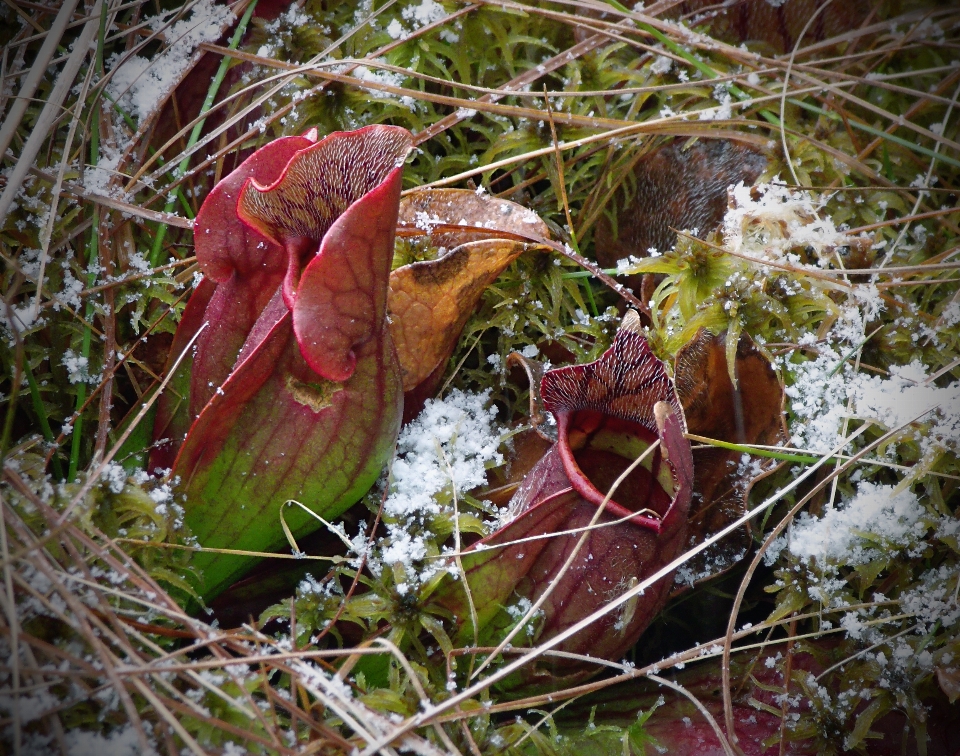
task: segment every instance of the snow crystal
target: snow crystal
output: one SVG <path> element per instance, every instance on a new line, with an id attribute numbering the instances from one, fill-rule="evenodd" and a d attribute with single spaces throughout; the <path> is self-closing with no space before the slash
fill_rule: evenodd
<path id="1" fill-rule="evenodd" d="M 424 559 L 427 553 L 426 546 L 422 539 L 411 534 L 400 531 L 391 534 L 390 544 L 383 550 L 381 557 L 382 561 L 387 564 L 394 564 L 398 563 L 411 564 Z M 405 589 L 400 592 L 405 593 Z"/>
<path id="2" fill-rule="evenodd" d="M 342 596 L 342 590 L 339 583 L 335 580 L 326 580 L 318 581 L 312 574 L 308 573 L 298 585 L 297 592 L 298 596 L 311 595 L 311 594 L 322 598 L 326 598 Z"/>
<path id="3" fill-rule="evenodd" d="M 730 94 L 725 92 L 717 98 L 720 103 L 720 107 L 709 107 L 699 111 L 698 120 L 729 120 L 732 116 L 732 106 L 733 102 Z"/>
<path id="4" fill-rule="evenodd" d="M 404 19 L 413 23 L 415 29 L 438 21 L 446 17 L 446 12 L 441 5 L 433 0 L 423 0 L 419 5 L 406 7 L 401 11 L 401 15 Z"/>
<path id="5" fill-rule="evenodd" d="M 659 54 L 650 66 L 650 70 L 653 74 L 660 75 L 668 74 L 673 64 L 673 60 L 669 57 Z"/>
<path id="6" fill-rule="evenodd" d="M 62 364 L 67 370 L 69 383 L 75 384 L 84 382 L 96 384 L 98 381 L 90 376 L 89 371 L 89 362 L 88 358 L 77 354 L 71 349 L 67 349 L 64 353 Z"/>
<path id="7" fill-rule="evenodd" d="M 80 296 L 83 289 L 83 283 L 74 277 L 66 262 L 64 263 L 63 280 L 62 290 L 57 295 L 53 302 L 52 309 L 58 312 L 63 304 L 76 310 L 80 308 L 81 304 L 81 300 Z"/>
<path id="8" fill-rule="evenodd" d="M 228 741 L 224 744 L 224 748 L 223 752 L 224 756 L 243 756 L 249 752 L 246 748 L 239 744 L 232 741 Z M 284 693 L 287 691 L 280 690 L 278 692 Z"/>
<path id="9" fill-rule="evenodd" d="M 397 19 L 393 19 L 387 27 L 386 32 L 392 39 L 397 40 L 406 35 L 406 31 L 401 23 Z"/>
<path id="10" fill-rule="evenodd" d="M 127 474 L 124 468 L 119 464 L 111 462 L 104 467 L 100 479 L 109 489 L 113 494 L 121 494 L 127 482 Z"/>
<path id="11" fill-rule="evenodd" d="M 849 637 L 854 639 L 861 640 L 865 631 L 869 626 L 865 625 L 856 612 L 847 612 L 841 618 L 840 625 L 846 632 Z"/>
<path id="12" fill-rule="evenodd" d="M 791 403 L 791 410 L 796 418 L 791 427 L 791 444 L 818 453 L 828 453 L 838 445 L 843 421 L 847 414 L 845 404 L 847 397 L 847 376 L 844 371 L 836 370 L 843 356 L 828 346 L 819 344 L 820 353 L 816 359 L 788 366 L 793 375 L 793 384 L 785 388 L 785 392 Z M 812 337 L 807 339 L 801 339 L 801 343 L 812 341 Z"/>
<path id="13" fill-rule="evenodd" d="M 174 494 L 169 482 L 162 482 L 160 485 L 148 492 L 149 497 L 155 504 L 155 511 L 161 516 L 166 516 L 171 508 L 178 517 L 182 514 L 182 510 L 178 505 L 174 503 Z"/>
<path id="14" fill-rule="evenodd" d="M 416 227 L 429 233 L 433 230 L 433 228 L 444 223 L 443 219 L 436 214 L 432 216 L 428 213 L 424 211 L 417 211 L 415 214 L 415 225 Z"/>
<path id="15" fill-rule="evenodd" d="M 128 256 L 128 264 L 131 270 L 135 271 L 138 274 L 148 274 L 152 272 L 153 267 L 147 259 L 139 252 L 131 252 Z"/>
<path id="16" fill-rule="evenodd" d="M 19 694 L 15 702 L 12 697 L 5 695 L 0 695 L 0 710 L 10 713 L 17 709 L 22 722 L 27 723 L 40 719 L 49 711 L 56 708 L 59 701 L 46 691 L 42 690 L 30 695 Z"/>
<path id="17" fill-rule="evenodd" d="M 39 311 L 36 300 L 32 297 L 29 302 L 21 307 L 13 306 L 9 308 L 12 312 L 12 319 L 7 316 L 6 308 L 0 309 L 0 324 L 10 339 L 10 346 L 15 345 L 17 339 L 13 338 L 14 333 L 21 334 L 36 325 L 42 325 L 44 321 L 38 317 Z"/>
<path id="18" fill-rule="evenodd" d="M 304 685 L 321 689 L 341 700 L 350 700 L 353 696 L 353 690 L 345 681 L 336 675 L 330 675 L 325 671 L 312 663 L 304 661 L 293 662 L 293 667 Z"/>
<path id="19" fill-rule="evenodd" d="M 951 328 L 960 324 L 960 300 L 953 299 L 945 306 L 940 316 L 942 325 L 944 329 Z"/>
<path id="20" fill-rule="evenodd" d="M 523 597 L 516 597 L 511 603 L 504 606 L 506 613 L 513 619 L 514 623 L 518 622 L 533 608 L 533 603 L 529 598 Z M 540 608 L 535 611 L 529 622 L 525 625 L 525 632 L 527 636 L 532 638 L 536 630 L 536 620 L 543 618 L 545 615 L 544 609 Z"/>

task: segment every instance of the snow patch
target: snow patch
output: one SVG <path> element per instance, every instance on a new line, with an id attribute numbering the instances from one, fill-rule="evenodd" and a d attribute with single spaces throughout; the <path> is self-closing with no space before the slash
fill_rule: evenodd
<path id="1" fill-rule="evenodd" d="M 896 492 L 894 487 L 861 481 L 856 494 L 839 507 L 827 509 L 821 517 L 815 517 L 803 512 L 794 523 L 788 535 L 779 539 L 781 548 L 785 538 L 790 553 L 804 561 L 815 558 L 820 562 L 827 560 L 843 560 L 845 564 L 852 566 L 864 564 L 882 555 L 884 546 L 895 546 L 908 549 L 922 539 L 930 525 L 925 511 L 914 494 L 908 490 Z"/>
<path id="2" fill-rule="evenodd" d="M 135 55 L 125 59 L 118 52 L 108 60 L 107 67 L 111 77 L 107 87 L 108 92 L 141 123 L 157 110 L 191 65 L 194 53 L 199 45 L 206 42 L 214 42 L 222 35 L 225 28 L 236 19 L 231 9 L 212 0 L 198 0 L 192 7 L 190 16 L 175 23 L 164 31 L 163 35 L 169 46 L 152 60 Z M 169 12 L 148 19 L 147 24 L 156 31 L 164 29 Z"/>
<path id="3" fill-rule="evenodd" d="M 797 265 L 804 264 L 799 256 L 790 250 L 809 248 L 816 254 L 821 265 L 828 264 L 836 248 L 850 244 L 855 238 L 837 229 L 831 218 L 819 217 L 824 201 L 816 202 L 808 192 L 790 189 L 785 183 L 775 180 L 771 183 L 746 186 L 742 181 L 730 190 L 731 205 L 724 218 L 723 230 L 726 246 L 733 252 L 760 260 L 769 260 Z"/>
<path id="4" fill-rule="evenodd" d="M 489 391 L 473 394 L 455 390 L 444 399 L 429 400 L 420 415 L 402 430 L 398 440 L 396 458 L 392 466 L 390 493 L 384 504 L 384 517 L 388 536 L 379 560 L 384 565 L 402 565 L 409 580 L 419 584 L 446 567 L 442 560 L 437 559 L 424 566 L 428 551 L 429 521 L 442 512 L 442 498 L 458 497 L 485 482 L 487 466 L 500 464 L 504 461 L 498 450 L 501 440 L 500 430 L 495 426 L 495 408 L 489 406 Z M 412 586 L 400 583 L 397 590 L 402 594 Z M 371 561 L 371 570 L 377 566 Z"/>

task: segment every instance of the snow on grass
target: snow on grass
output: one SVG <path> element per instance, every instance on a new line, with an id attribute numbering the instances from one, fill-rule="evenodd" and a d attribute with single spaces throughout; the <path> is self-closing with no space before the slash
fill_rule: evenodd
<path id="1" fill-rule="evenodd" d="M 827 264 L 836 248 L 850 244 L 855 238 L 837 229 L 830 217 L 820 217 L 825 200 L 817 202 L 807 191 L 789 189 L 783 182 L 775 180 L 771 183 L 746 186 L 741 182 L 730 189 L 732 205 L 726 212 L 723 225 L 725 245 L 734 252 L 761 260 L 766 259 L 800 265 L 802 261 L 794 249 L 812 249 L 821 264 Z"/>
<path id="2" fill-rule="evenodd" d="M 215 42 L 235 17 L 231 9 L 212 0 L 198 0 L 192 7 L 190 16 L 165 29 L 169 13 L 161 14 L 148 20 L 146 24 L 156 31 L 162 30 L 169 47 L 152 60 L 136 55 L 125 58 L 119 54 L 112 56 L 107 65 L 111 77 L 106 89 L 140 124 L 157 109 L 191 66 L 196 48 L 204 42 Z"/>
<path id="3" fill-rule="evenodd" d="M 390 493 L 384 504 L 384 519 L 387 525 L 388 538 L 379 560 L 385 565 L 402 565 L 408 578 L 415 582 L 424 581 L 444 567 L 440 559 L 425 567 L 421 564 L 432 547 L 428 542 L 430 520 L 450 506 L 442 503 L 485 483 L 487 466 L 503 463 L 503 457 L 498 451 L 502 436 L 495 424 L 495 408 L 489 406 L 489 391 L 473 394 L 455 390 L 444 399 L 428 400 L 421 414 L 403 429 L 398 439 L 397 454 L 392 466 Z M 408 585 L 397 589 L 404 593 Z"/>
<path id="4" fill-rule="evenodd" d="M 110 195 L 117 193 L 112 185 L 119 174 L 118 167 L 123 155 L 121 151 L 105 142 L 100 148 L 100 153 L 97 165 L 86 168 L 83 177 L 83 184 L 85 189 L 93 194 Z M 120 95 L 113 87 L 118 80 L 116 75 L 107 89 L 116 96 Z M 123 65 L 117 73 L 123 77 L 128 73 Z M 129 69 L 130 73 L 135 69 Z"/>
<path id="5" fill-rule="evenodd" d="M 923 546 L 923 539 L 931 525 L 930 519 L 914 493 L 908 490 L 896 492 L 894 487 L 864 481 L 859 484 L 856 494 L 838 507 L 827 509 L 821 517 L 815 517 L 803 512 L 794 522 L 788 535 L 781 537 L 774 547 L 786 545 L 790 553 L 804 561 L 815 559 L 821 563 L 827 560 L 841 561 L 850 566 L 861 565 L 881 556 L 887 548 L 906 549 L 908 556 L 919 556 L 911 552 Z"/>

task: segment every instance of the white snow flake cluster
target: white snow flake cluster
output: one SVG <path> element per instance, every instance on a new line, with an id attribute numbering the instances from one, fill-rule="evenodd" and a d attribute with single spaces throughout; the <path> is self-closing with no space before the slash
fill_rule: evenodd
<path id="1" fill-rule="evenodd" d="M 418 3 L 409 5 L 401 10 L 401 17 L 413 27 L 408 30 L 400 20 L 395 18 L 386 26 L 386 31 L 392 39 L 404 39 L 413 31 L 442 20 L 447 17 L 447 13 L 442 6 L 434 0 L 422 0 Z M 452 44 L 460 40 L 457 33 L 447 28 L 443 28 L 440 32 L 441 39 Z"/>
<path id="2" fill-rule="evenodd" d="M 359 80 L 401 88 L 407 84 L 407 78 L 397 73 L 386 70 L 372 69 L 365 66 L 343 66 L 343 72 L 351 74 Z M 411 110 L 415 110 L 421 107 L 419 102 L 414 98 L 407 95 L 397 96 L 391 93 L 375 88 L 370 88 L 366 90 L 377 97 L 396 98 L 403 106 Z M 382 59 L 377 59 L 382 63 Z"/>
<path id="3" fill-rule="evenodd" d="M 422 533 L 427 531 L 426 525 L 445 508 L 439 499 L 457 497 L 485 482 L 487 465 L 503 463 L 502 455 L 497 451 L 502 439 L 494 423 L 495 408 L 488 408 L 489 392 L 474 394 L 454 390 L 443 400 L 429 400 L 418 418 L 406 426 L 400 434 L 396 457 L 391 470 L 391 490 L 383 508 L 388 535 L 385 548 L 371 567 L 376 570 L 376 562 L 389 566 L 401 564 L 408 579 L 417 583 L 427 580 L 446 566 L 438 559 L 423 565 L 428 549 Z M 411 586 L 397 587 L 402 592 Z"/>
<path id="4" fill-rule="evenodd" d="M 925 367 L 921 362 L 915 361 L 905 366 L 891 366 L 889 379 L 877 376 L 861 375 L 851 386 L 849 392 L 858 416 L 876 419 L 888 428 L 895 428 L 918 419 L 929 424 L 929 430 L 926 436 L 920 440 L 925 451 L 935 446 L 955 449 L 960 441 L 960 383 L 954 382 L 943 388 L 933 385 Z"/>
<path id="5" fill-rule="evenodd" d="M 807 191 L 789 189 L 783 182 L 775 180 L 771 183 L 746 186 L 742 182 L 731 188 L 732 207 L 726 211 L 723 227 L 725 246 L 733 252 L 755 258 L 787 262 L 796 265 L 803 264 L 798 255 L 790 250 L 809 248 L 814 250 L 822 264 L 829 263 L 834 249 L 850 244 L 855 238 L 837 229 L 830 217 L 821 217 L 823 202 L 816 202 Z"/>
<path id="6" fill-rule="evenodd" d="M 821 562 L 841 559 L 849 566 L 861 565 L 881 556 L 890 547 L 905 549 L 908 556 L 920 556 L 916 551 L 923 549 L 923 539 L 932 524 L 931 519 L 914 494 L 908 490 L 897 492 L 893 487 L 863 481 L 859 484 L 856 494 L 840 506 L 827 509 L 821 517 L 814 517 L 804 512 L 794 522 L 788 535 L 783 536 L 773 545 L 773 550 L 787 546 L 793 555 L 807 561 L 814 558 Z"/>
<path id="7" fill-rule="evenodd" d="M 916 431 L 916 439 L 925 455 L 944 449 L 956 450 L 960 444 L 960 383 L 954 382 L 945 387 L 938 387 L 932 383 L 924 365 L 917 361 L 905 366 L 892 366 L 888 378 L 855 371 L 849 362 L 841 366 L 844 348 L 849 349 L 849 343 L 817 344 L 819 354 L 816 359 L 790 366 L 794 381 L 786 390 L 796 420 L 791 427 L 792 444 L 817 453 L 827 453 L 841 442 L 844 419 L 851 418 L 871 420 L 889 429 L 893 429 L 915 422 L 924 425 L 925 432 Z"/>

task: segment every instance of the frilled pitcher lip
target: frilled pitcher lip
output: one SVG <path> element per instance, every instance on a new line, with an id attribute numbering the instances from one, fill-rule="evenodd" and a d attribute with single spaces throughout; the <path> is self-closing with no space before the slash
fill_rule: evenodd
<path id="1" fill-rule="evenodd" d="M 279 174 L 271 181 L 262 184 L 255 176 L 248 176 L 240 187 L 235 202 L 235 216 L 244 225 L 261 234 L 280 246 L 284 246 L 286 237 L 278 238 L 262 225 L 257 223 L 243 208 L 244 197 L 252 190 L 259 194 L 270 194 L 284 186 L 293 167 L 304 155 L 329 149 L 331 145 L 338 144 L 342 145 L 345 141 L 363 144 L 373 133 L 391 133 L 407 142 L 406 148 L 397 152 L 394 164 L 384 170 L 379 179 L 371 184 L 366 191 L 354 197 L 353 202 L 379 185 L 386 182 L 395 169 L 402 169 L 408 153 L 413 146 L 413 138 L 409 131 L 403 127 L 386 124 L 373 124 L 355 130 L 330 132 L 320 139 L 316 128 L 308 129 L 301 137 L 312 142 L 294 151 L 287 160 Z M 292 233 L 291 236 L 311 239 L 319 245 L 326 233 L 314 235 Z M 345 207 L 330 218 L 330 225 L 347 209 Z M 298 210 L 302 212 L 305 208 L 290 207 L 291 215 L 295 215 Z"/>
<path id="2" fill-rule="evenodd" d="M 556 446 L 566 476 L 572 486 L 585 500 L 605 509 L 613 516 L 636 524 L 659 534 L 684 486 L 685 476 L 678 471 L 677 464 L 684 464 L 687 457 L 679 447 L 684 443 L 672 432 L 665 432 L 668 416 L 674 416 L 681 432 L 686 431 L 683 411 L 671 380 L 662 362 L 651 351 L 636 312 L 629 309 L 610 348 L 593 362 L 556 368 L 546 372 L 541 379 L 541 393 L 545 407 L 556 419 L 558 436 Z M 649 469 L 669 503 L 664 512 L 650 513 L 625 506 L 617 500 L 616 490 L 609 496 L 598 488 L 577 460 L 571 439 L 571 433 L 579 413 L 591 413 L 615 423 L 627 423 L 626 433 L 648 444 L 660 441 Z M 668 470 L 672 485 L 669 490 L 659 479 L 663 466 Z M 624 455 L 628 464 L 631 457 Z"/>

